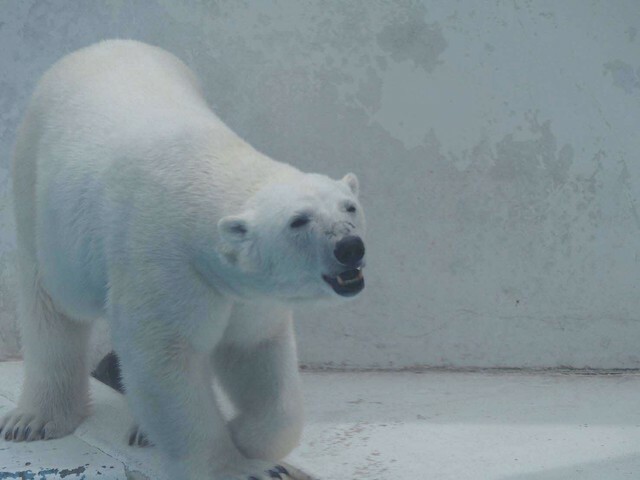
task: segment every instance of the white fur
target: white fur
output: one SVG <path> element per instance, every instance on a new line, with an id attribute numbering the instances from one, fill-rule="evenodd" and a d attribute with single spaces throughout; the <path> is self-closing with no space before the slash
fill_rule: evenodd
<path id="1" fill-rule="evenodd" d="M 297 445 L 302 425 L 302 410 L 291 310 L 293 304 L 340 299 L 321 276 L 341 271 L 332 253 L 336 240 L 347 234 L 363 235 L 364 221 L 357 198 L 358 182 L 352 173 L 337 181 L 315 174 L 307 174 L 259 153 L 228 129 L 208 108 L 193 74 L 174 55 L 134 41 L 107 41 L 68 55 L 48 71 L 38 86 L 20 131 L 15 154 L 14 187 L 21 289 L 21 310 L 26 379 L 18 408 L 0 421 L 3 433 L 16 440 L 40 438 L 42 426 L 48 439 L 70 434 L 87 413 L 87 340 L 94 319 L 105 316 L 109 319 L 115 348 L 120 357 L 127 396 L 137 420 L 167 458 L 172 479 L 226 479 L 267 478 L 265 471 Z M 210 384 L 214 373 L 239 412 L 228 425 L 220 413 Z M 301 229 L 290 228 L 291 219 L 304 213 L 311 221 Z M 346 211 L 347 205 L 357 206 L 355 214 Z"/>

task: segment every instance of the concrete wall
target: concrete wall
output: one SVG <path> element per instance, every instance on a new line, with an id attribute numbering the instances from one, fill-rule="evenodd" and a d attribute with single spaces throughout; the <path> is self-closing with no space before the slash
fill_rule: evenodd
<path id="1" fill-rule="evenodd" d="M 202 77 L 212 105 L 226 122 L 261 151 L 302 168 L 338 176 L 352 170 L 360 176 L 369 224 L 367 290 L 347 307 L 300 312 L 298 326 L 301 360 L 317 366 L 468 366 L 640 368 L 640 222 L 638 200 L 640 189 L 640 11 L 637 1 L 432 1 L 266 2 L 141 0 L 96 2 L 25 0 L 0 2 L 0 334 L 0 355 L 16 354 L 13 256 L 14 242 L 9 202 L 8 165 L 15 129 L 37 79 L 48 66 L 65 53 L 106 37 L 131 37 L 162 46 L 185 60 Z"/>

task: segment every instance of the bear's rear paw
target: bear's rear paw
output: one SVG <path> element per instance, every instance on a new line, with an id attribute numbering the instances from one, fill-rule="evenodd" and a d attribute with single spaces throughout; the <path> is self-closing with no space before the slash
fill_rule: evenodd
<path id="1" fill-rule="evenodd" d="M 139 425 L 136 424 L 132 425 L 127 434 L 128 444 L 130 446 L 145 447 L 154 445 L 148 438 L 146 434 L 140 429 Z"/>
<path id="2" fill-rule="evenodd" d="M 63 437 L 72 433 L 82 421 L 82 416 L 76 416 L 71 418 L 46 416 L 34 410 L 17 408 L 3 417 L 0 421 L 0 436 L 6 440 L 15 442 L 41 440 L 46 440 Z"/>

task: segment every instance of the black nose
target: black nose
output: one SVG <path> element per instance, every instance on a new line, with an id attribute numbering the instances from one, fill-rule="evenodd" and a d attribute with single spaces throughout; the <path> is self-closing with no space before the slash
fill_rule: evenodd
<path id="1" fill-rule="evenodd" d="M 350 266 L 354 266 L 363 258 L 365 251 L 364 243 L 360 237 L 351 235 L 343 238 L 337 243 L 334 250 L 334 254 L 338 261 L 342 264 Z"/>

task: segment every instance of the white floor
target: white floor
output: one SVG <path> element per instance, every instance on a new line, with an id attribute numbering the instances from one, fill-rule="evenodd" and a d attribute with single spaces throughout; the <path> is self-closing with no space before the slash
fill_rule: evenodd
<path id="1" fill-rule="evenodd" d="M 303 442 L 287 460 L 322 480 L 389 480 L 393 479 L 484 480 L 611 480 L 640 478 L 640 374 L 598 375 L 430 372 L 426 373 L 304 373 L 307 421 Z M 0 479 L 91 479 L 162 478 L 162 467 L 154 448 L 141 449 L 126 446 L 124 439 L 130 418 L 122 397 L 99 383 L 93 382 L 94 414 L 70 437 L 54 441 L 16 444 L 0 441 Z M 14 404 L 21 382 L 22 370 L 19 362 L 0 363 L 0 416 Z M 27 470 L 37 475 L 21 475 Z"/>

